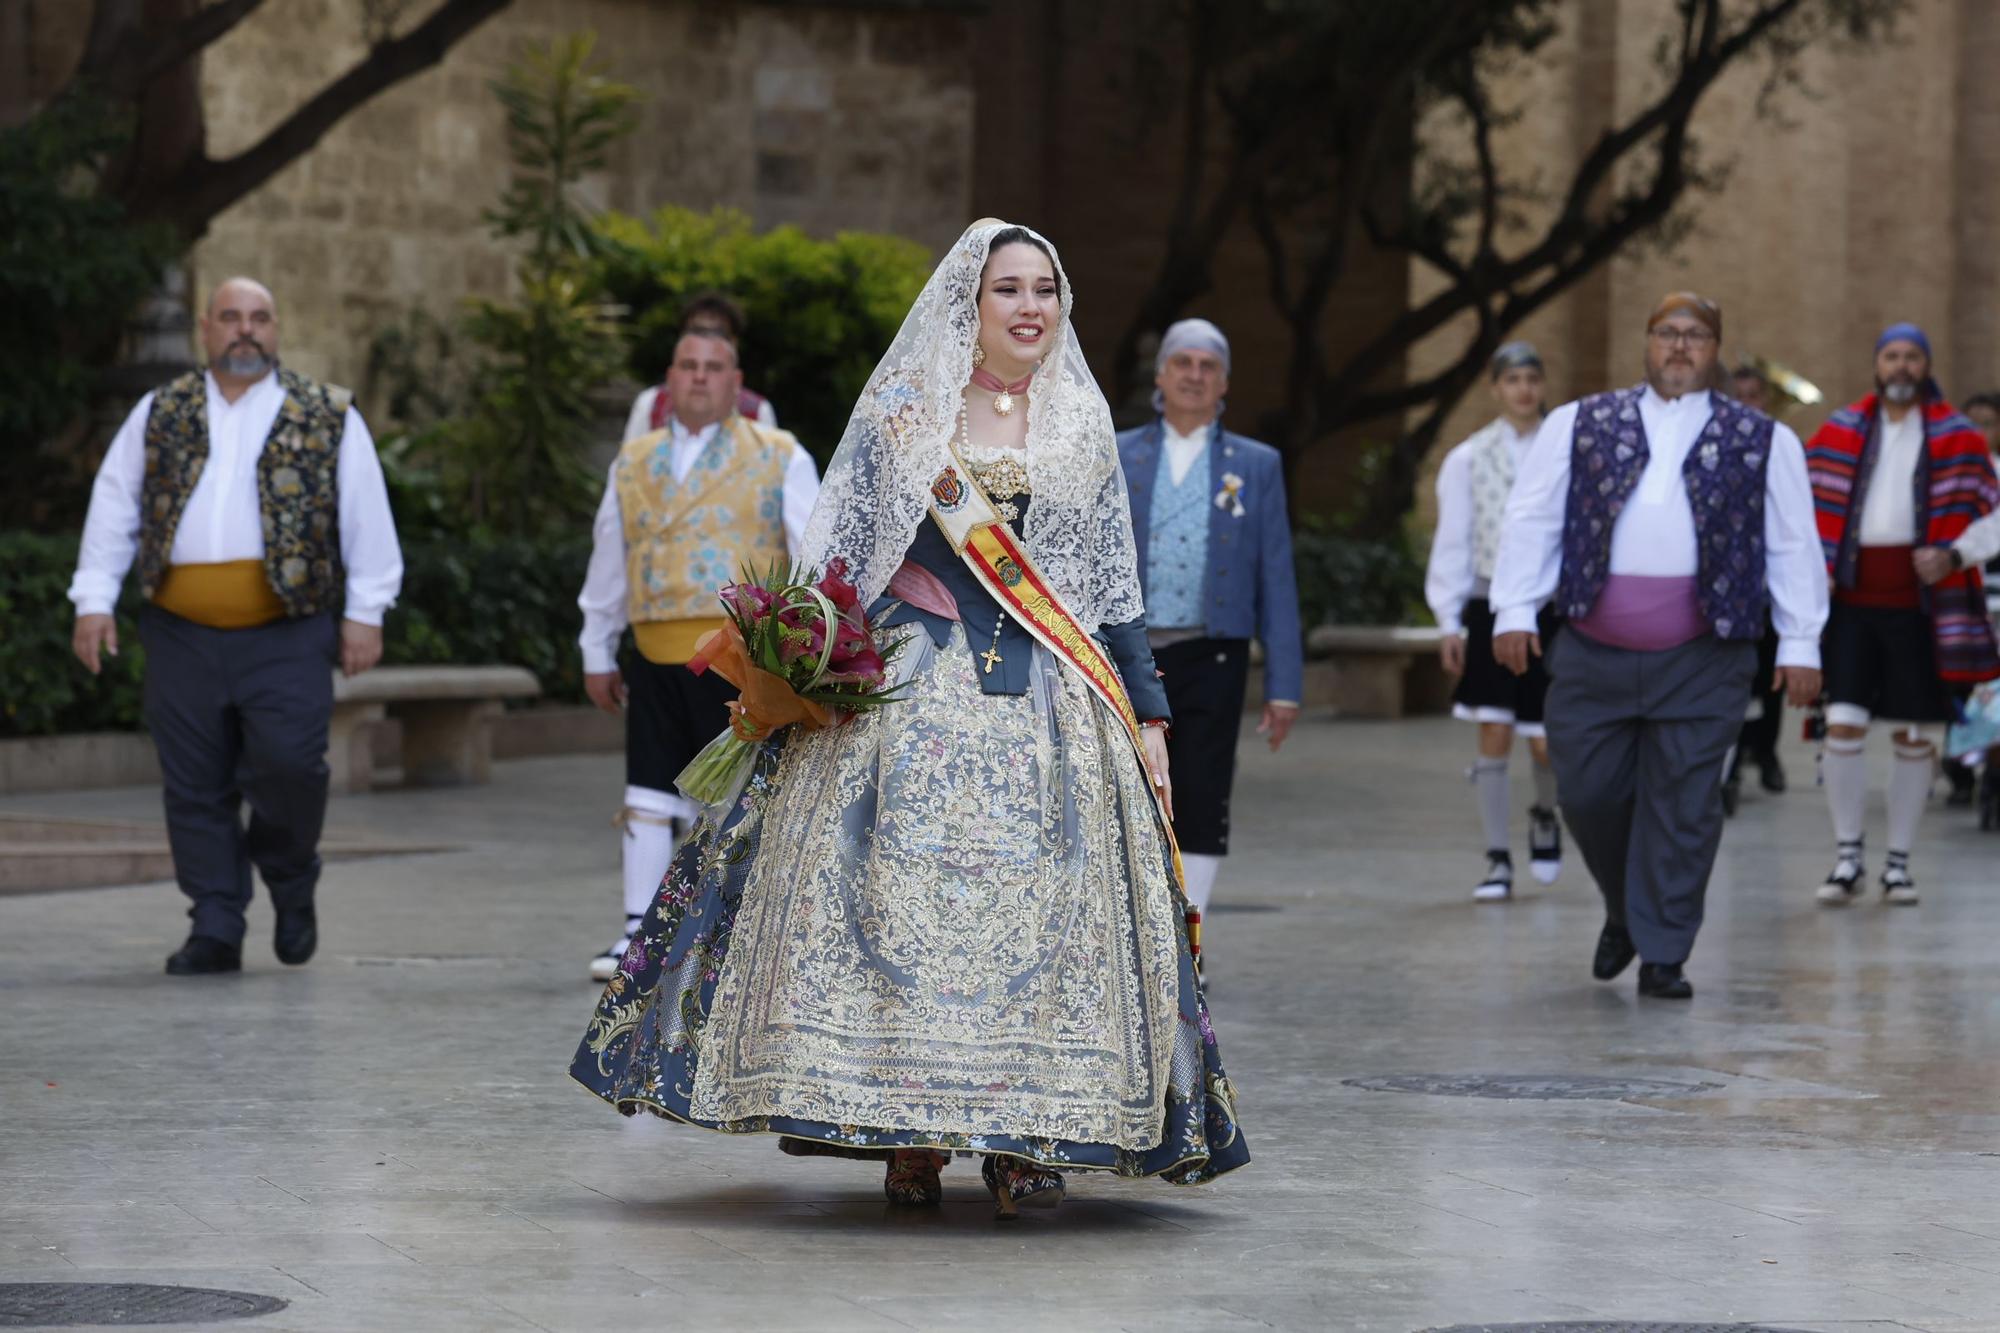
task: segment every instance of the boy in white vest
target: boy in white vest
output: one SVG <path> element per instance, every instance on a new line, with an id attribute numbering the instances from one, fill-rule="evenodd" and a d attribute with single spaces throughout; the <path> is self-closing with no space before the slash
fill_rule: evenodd
<path id="1" fill-rule="evenodd" d="M 1535 438 L 1544 414 L 1545 371 L 1539 354 L 1529 342 L 1515 341 L 1498 348 L 1489 365 L 1490 390 L 1502 414 L 1449 452 L 1437 477 L 1437 524 L 1426 579 L 1426 599 L 1444 635 L 1439 650 L 1445 670 L 1459 678 L 1454 695 L 1454 716 L 1479 724 L 1477 756 L 1470 772 L 1487 846 L 1487 870 L 1474 892 L 1475 902 L 1504 903 L 1512 898 L 1508 767 L 1516 733 L 1529 740 L 1535 796 L 1530 812 L 1530 869 L 1539 883 L 1553 883 L 1561 872 L 1562 846 L 1554 780 L 1542 721 L 1547 680 L 1539 658 L 1519 678 L 1498 665 L 1492 653 L 1493 615 L 1487 596 L 1498 552 L 1502 519 L 1519 462 Z"/>

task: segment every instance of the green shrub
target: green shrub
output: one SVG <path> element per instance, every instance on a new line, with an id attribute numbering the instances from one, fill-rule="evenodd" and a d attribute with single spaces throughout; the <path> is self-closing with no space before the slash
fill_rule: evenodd
<path id="1" fill-rule="evenodd" d="M 583 698 L 578 645 L 582 617 L 575 603 L 589 555 L 589 534 L 581 531 L 552 540 L 497 538 L 406 542 L 403 595 L 386 620 L 385 663 L 504 663 L 528 667 L 543 685 L 545 701 L 576 702 Z M 118 609 L 120 652 L 99 678 L 91 679 L 69 652 L 74 612 L 65 594 L 75 566 L 78 538 L 0 531 L 0 620 L 9 630 L 0 640 L 0 738 L 140 727 L 142 660 L 136 618 L 141 604 L 130 578 Z"/>
<path id="2" fill-rule="evenodd" d="M 109 108 L 73 95 L 54 102 L 20 124 L 0 131 L 0 313 L 0 448 L 10 463 L 8 509 L 24 511 L 32 499 L 33 475 L 19 466 L 42 442 L 66 427 L 84 407 L 96 381 L 96 366 L 114 345 L 120 323 L 157 280 L 172 239 L 162 227 L 131 225 L 121 205 L 99 193 L 94 182 L 98 166 L 128 140 L 128 128 Z"/>
<path id="3" fill-rule="evenodd" d="M 0 639 L 0 738 L 54 733 L 136 729 L 140 723 L 143 659 L 136 619 L 139 598 L 129 586 L 117 609 L 120 656 L 105 662 L 102 675 L 93 679 L 70 653 L 74 614 L 66 593 L 75 568 L 79 538 L 22 532 L 0 532 L 0 623 L 8 627 Z"/>
<path id="4" fill-rule="evenodd" d="M 823 464 L 837 445 L 856 398 L 928 276 L 931 257 L 916 243 L 890 236 L 849 232 L 819 241 L 788 225 L 756 235 L 747 216 L 727 209 L 704 214 L 666 206 L 645 219 L 609 212 L 596 223 L 608 246 L 594 263 L 609 296 L 627 309 L 632 338 L 629 368 L 640 383 L 658 383 L 672 354 L 684 302 L 702 290 L 721 290 L 742 304 L 749 321 L 742 350 L 746 384 L 773 400 L 781 420 Z"/>
<path id="5" fill-rule="evenodd" d="M 1307 627 L 1323 623 L 1393 625 L 1411 623 L 1422 607 L 1423 569 L 1404 537 L 1385 540 L 1354 536 L 1344 522 L 1316 516 L 1306 518 L 1294 534 L 1294 553 L 1302 620 Z"/>
<path id="6" fill-rule="evenodd" d="M 590 555 L 590 533 L 582 528 L 555 538 L 487 537 L 461 541 L 427 541 L 406 545 L 403 593 L 386 621 L 385 662 L 397 664 L 502 663 L 527 667 L 541 683 L 546 701 L 575 702 L 583 699 L 580 651 L 581 612 L 575 603 Z"/>

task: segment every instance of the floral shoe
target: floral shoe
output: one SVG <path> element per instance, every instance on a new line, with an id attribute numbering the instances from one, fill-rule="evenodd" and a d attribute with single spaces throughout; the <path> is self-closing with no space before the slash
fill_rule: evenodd
<path id="1" fill-rule="evenodd" d="M 897 1150 L 889 1159 L 884 1186 L 886 1198 L 892 1203 L 919 1206 L 937 1206 L 942 1200 L 940 1170 L 949 1160 L 945 1154 L 925 1149 Z"/>
<path id="2" fill-rule="evenodd" d="M 997 1201 L 996 1220 L 1017 1220 L 1019 1206 L 1054 1207 L 1063 1199 L 1064 1183 L 1060 1173 L 1018 1157 L 1005 1154 L 992 1154 L 985 1157 L 982 1167 L 982 1176 L 989 1191 Z"/>

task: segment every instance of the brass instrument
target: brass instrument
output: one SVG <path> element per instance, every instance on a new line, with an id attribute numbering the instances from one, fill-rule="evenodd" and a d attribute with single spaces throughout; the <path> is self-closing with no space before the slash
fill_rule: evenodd
<path id="1" fill-rule="evenodd" d="M 1760 355 L 1751 355 L 1739 363 L 1738 370 L 1750 370 L 1764 379 L 1774 393 L 1781 395 L 1797 406 L 1814 406 L 1825 400 L 1822 391 L 1813 383 L 1781 363 Z"/>

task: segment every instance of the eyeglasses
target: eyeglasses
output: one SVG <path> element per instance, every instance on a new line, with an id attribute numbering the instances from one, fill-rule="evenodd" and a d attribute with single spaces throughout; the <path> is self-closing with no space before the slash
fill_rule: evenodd
<path id="1" fill-rule="evenodd" d="M 1660 326 L 1649 330 L 1648 337 L 1662 346 L 1680 346 L 1689 347 L 1704 346 L 1716 340 L 1716 335 L 1705 327 L 1675 328 Z"/>

